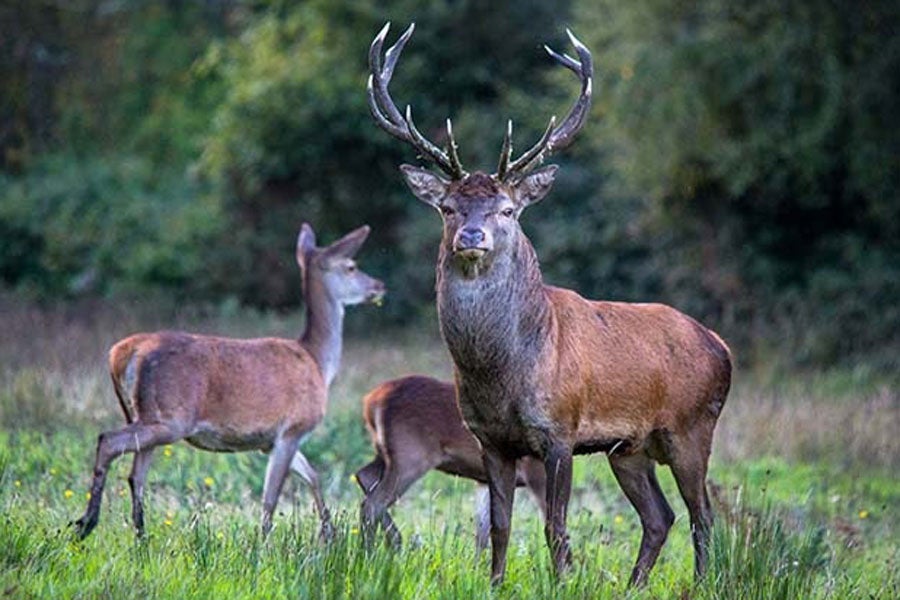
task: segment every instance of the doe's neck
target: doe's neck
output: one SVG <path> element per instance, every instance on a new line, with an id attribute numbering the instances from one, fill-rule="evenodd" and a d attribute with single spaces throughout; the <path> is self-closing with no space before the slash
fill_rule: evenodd
<path id="1" fill-rule="evenodd" d="M 340 365 L 342 349 L 343 323 L 345 310 L 342 304 L 330 296 L 321 284 L 317 286 L 315 282 L 307 282 L 305 298 L 306 302 L 306 324 L 300 342 L 316 361 L 326 385 L 330 386 L 336 375 Z"/>

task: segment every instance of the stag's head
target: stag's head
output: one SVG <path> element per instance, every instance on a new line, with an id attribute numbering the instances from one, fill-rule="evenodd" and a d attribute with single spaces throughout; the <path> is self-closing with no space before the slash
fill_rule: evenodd
<path id="1" fill-rule="evenodd" d="M 370 229 L 367 225 L 357 228 L 326 247 L 317 247 L 315 234 L 310 225 L 304 222 L 298 235 L 296 258 L 303 275 L 304 291 L 307 297 L 311 294 L 322 294 L 332 301 L 343 306 L 359 304 L 366 302 L 380 303 L 385 293 L 385 286 L 381 281 L 370 276 L 360 269 L 353 258 L 368 236 Z"/>
<path id="2" fill-rule="evenodd" d="M 370 109 L 378 125 L 395 137 L 412 145 L 422 158 L 436 166 L 443 174 L 408 165 L 401 166 L 405 179 L 415 196 L 440 211 L 444 225 L 443 252 L 470 273 L 472 264 L 489 267 L 494 257 L 509 249 L 522 232 L 518 220 L 523 210 L 544 197 L 552 186 L 557 166 L 540 166 L 552 152 L 569 146 L 584 123 L 590 106 L 592 89 L 592 61 L 590 52 L 571 32 L 567 32 L 579 59 L 545 48 L 553 59 L 576 74 L 581 82 L 581 93 L 566 118 L 557 126 L 555 116 L 537 143 L 516 159 L 512 159 L 512 121 L 508 122 L 497 171 L 491 175 L 478 171 L 468 174 L 461 165 L 450 119 L 446 121 L 447 145 L 444 150 L 426 139 L 414 124 L 410 106 L 402 114 L 389 95 L 388 86 L 402 50 L 414 31 L 414 23 L 382 57 L 382 48 L 389 29 L 388 23 L 374 39 L 369 52 L 370 74 L 367 90 Z"/>

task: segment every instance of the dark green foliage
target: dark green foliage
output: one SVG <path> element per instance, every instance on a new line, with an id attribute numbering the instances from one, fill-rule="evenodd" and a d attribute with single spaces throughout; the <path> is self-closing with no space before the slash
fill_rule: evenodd
<path id="1" fill-rule="evenodd" d="M 897 347 L 900 319 L 888 299 L 897 296 L 896 264 L 900 261 L 900 110 L 900 41 L 895 34 L 900 12 L 897 3 L 803 2 L 789 5 L 771 0 L 745 5 L 709 0 L 699 3 L 658 2 L 585 4 L 579 7 L 593 46 L 599 49 L 599 71 L 604 74 L 600 103 L 606 116 L 600 137 L 616 150 L 615 182 L 652 201 L 642 234 L 652 248 L 654 271 L 662 275 L 662 295 L 696 315 L 720 323 L 728 337 L 743 344 L 753 338 L 767 340 L 764 346 L 786 348 L 802 361 L 827 363 L 878 347 Z"/>
<path id="2" fill-rule="evenodd" d="M 0 257 L 0 277 L 5 285 L 57 295 L 112 291 L 133 291 L 152 286 L 164 286 L 176 292 L 189 292 L 201 289 L 208 282 L 197 279 L 206 267 L 207 246 L 221 228 L 222 219 L 215 199 L 204 194 L 201 187 L 162 169 L 155 169 L 147 160 L 136 157 L 107 157 L 81 161 L 64 154 L 43 159 L 25 177 L 11 178 L 0 176 L 0 233 L 4 240 L 4 252 Z"/>
<path id="3" fill-rule="evenodd" d="M 241 37 L 212 47 L 202 65 L 223 79 L 226 94 L 216 111 L 201 163 L 206 173 L 223 185 L 232 219 L 233 247 L 255 266 L 235 288 L 243 299 L 276 306 L 297 301 L 293 289 L 285 286 L 293 266 L 286 252 L 301 221 L 311 221 L 323 235 L 336 235 L 366 221 L 374 226 L 373 238 L 363 259 L 371 270 L 386 277 L 389 289 L 410 290 L 393 298 L 388 308 L 396 317 L 427 301 L 431 286 L 431 263 L 421 257 L 435 254 L 438 219 L 419 225 L 423 210 L 407 192 L 396 167 L 403 162 L 415 162 L 414 152 L 374 126 L 366 104 L 367 52 L 372 38 L 387 20 L 394 22 L 390 43 L 413 20 L 418 28 L 398 69 L 392 91 L 400 108 L 411 103 L 420 127 L 436 142 L 443 143 L 443 119 L 452 114 L 461 144 L 462 159 L 471 168 L 493 169 L 498 157 L 508 93 L 540 84 L 541 70 L 553 67 L 537 44 L 560 37 L 559 15 L 538 2 L 512 3 L 440 2 L 404 2 L 383 10 L 375 4 L 322 1 L 287 7 L 278 3 L 249 17 Z M 527 119 L 519 136 L 536 135 L 547 115 L 541 114 L 530 124 Z"/>

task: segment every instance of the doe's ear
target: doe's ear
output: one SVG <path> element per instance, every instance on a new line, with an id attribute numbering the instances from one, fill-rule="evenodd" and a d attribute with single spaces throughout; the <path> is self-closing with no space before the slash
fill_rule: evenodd
<path id="1" fill-rule="evenodd" d="M 415 196 L 422 201 L 436 208 L 439 207 L 441 202 L 447 193 L 448 187 L 450 182 L 428 170 L 404 164 L 400 168 L 404 175 L 407 184 Z"/>
<path id="2" fill-rule="evenodd" d="M 296 252 L 296 259 L 299 266 L 305 269 L 307 265 L 309 254 L 316 249 L 316 241 L 315 234 L 311 226 L 307 223 L 303 223 L 298 236 Z"/>
<path id="3" fill-rule="evenodd" d="M 334 257 L 339 256 L 347 258 L 351 258 L 357 253 L 368 236 L 370 232 L 370 226 L 364 225 L 347 234 L 324 249 L 325 254 L 330 257 Z"/>
<path id="4" fill-rule="evenodd" d="M 544 198 L 549 192 L 553 184 L 558 167 L 557 165 L 549 165 L 529 174 L 516 183 L 514 187 L 517 205 L 521 208 L 528 206 L 537 202 Z"/>

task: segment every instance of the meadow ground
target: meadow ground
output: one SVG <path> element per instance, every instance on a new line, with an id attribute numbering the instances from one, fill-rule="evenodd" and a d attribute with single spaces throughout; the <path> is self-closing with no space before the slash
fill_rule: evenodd
<path id="1" fill-rule="evenodd" d="M 474 553 L 474 484 L 434 472 L 413 487 L 392 511 L 406 541 L 401 551 L 361 548 L 357 526 L 360 493 L 350 475 L 370 459 L 372 451 L 360 417 L 360 397 L 376 383 L 413 371 L 448 378 L 449 361 L 436 334 L 420 329 L 383 336 L 354 336 L 346 341 L 343 368 L 332 390 L 327 420 L 304 443 L 305 452 L 320 474 L 339 532 L 332 544 L 320 544 L 310 495 L 296 477 L 286 485 L 271 537 L 263 543 L 257 531 L 265 457 L 258 453 L 223 455 L 197 451 L 182 443 L 158 450 L 147 482 L 147 538 L 138 542 L 129 527 L 128 457 L 113 463 L 98 528 L 84 543 L 73 542 L 67 523 L 83 512 L 97 434 L 123 422 L 104 366 L 106 349 L 116 339 L 135 330 L 172 327 L 237 336 L 296 335 L 301 318 L 223 309 L 139 316 L 120 306 L 41 309 L 3 298 L 0 307 L 0 596 L 14 598 L 520 598 L 900 598 L 898 542 L 900 538 L 900 385 L 865 370 L 787 374 L 776 367 L 738 372 L 717 432 L 709 478 L 717 513 L 709 577 L 694 586 L 686 511 L 665 468 L 659 476 L 678 518 L 646 590 L 628 590 L 625 585 L 640 539 L 640 525 L 601 456 L 577 458 L 569 521 L 576 566 L 561 583 L 553 579 L 538 512 L 523 493 L 517 500 L 506 583 L 492 591 L 488 584 L 488 556 Z"/>

